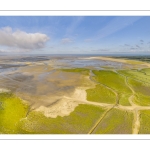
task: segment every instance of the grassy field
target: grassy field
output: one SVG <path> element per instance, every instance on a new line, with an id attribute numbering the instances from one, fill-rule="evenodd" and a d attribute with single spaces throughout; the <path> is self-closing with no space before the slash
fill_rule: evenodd
<path id="1" fill-rule="evenodd" d="M 143 63 L 146 62 L 150 62 L 150 56 L 144 55 L 146 56 L 135 56 L 121 57 L 115 57 L 117 58 L 121 58 L 134 61 L 134 60 L 139 61 L 142 63 L 143 61 Z"/>
<path id="2" fill-rule="evenodd" d="M 113 89 L 119 93 L 121 92 L 124 93 L 131 93 L 131 90 L 126 86 L 124 77 L 123 77 L 112 71 L 106 70 L 102 70 L 98 71 L 94 70 L 93 72 L 96 76 L 95 75 L 95 80 L 103 84 L 108 86 L 109 87 Z"/>
<path id="3" fill-rule="evenodd" d="M 97 120 L 103 113 L 105 110 L 99 107 L 94 106 L 90 105 L 84 105 L 82 104 L 78 106 L 75 109 L 69 116 L 53 118 L 49 118 L 45 117 L 42 113 L 34 111 L 29 114 L 28 117 L 20 122 L 20 133 L 26 133 L 41 134 L 45 133 L 58 134 L 84 134 L 88 133 Z"/>
<path id="4" fill-rule="evenodd" d="M 150 68 L 147 68 L 140 70 L 146 74 L 146 75 L 150 76 Z"/>
<path id="5" fill-rule="evenodd" d="M 127 60 L 125 61 L 129 64 L 138 65 L 143 64 L 143 62 L 136 60 Z"/>
<path id="6" fill-rule="evenodd" d="M 124 105 L 130 105 L 129 100 L 128 102 L 129 95 L 133 94 L 132 93 L 130 89 L 129 89 L 125 83 L 125 78 L 116 73 L 112 71 L 107 70 L 106 72 L 106 70 L 102 70 L 98 71 L 94 70 L 93 72 L 95 75 L 95 79 L 96 81 L 105 85 L 116 91 L 121 99 L 119 100 L 119 104 Z"/>
<path id="7" fill-rule="evenodd" d="M 132 105 L 128 102 L 130 101 L 128 100 L 131 95 L 132 94 L 124 93 L 120 93 L 118 94 L 119 104 L 120 104 L 124 106 L 129 106 Z"/>
<path id="8" fill-rule="evenodd" d="M 19 98 L 10 93 L 0 93 L 0 133 L 18 133 L 18 121 L 19 123 L 20 119 L 25 118 L 28 110 L 28 105 L 22 102 L 23 101 Z"/>
<path id="9" fill-rule="evenodd" d="M 132 79 L 128 79 L 129 84 L 131 85 L 134 90 L 136 94 L 136 96 L 137 98 L 133 101 L 137 104 L 143 106 L 149 106 L 150 104 L 150 84 L 147 84 L 140 82 L 137 81 Z"/>
<path id="10" fill-rule="evenodd" d="M 112 91 L 101 85 L 96 85 L 96 86 L 95 88 L 86 90 L 87 94 L 87 100 L 90 101 L 98 102 L 103 103 L 108 103 L 112 104 L 116 103 L 116 96 Z"/>
<path id="11" fill-rule="evenodd" d="M 150 76 L 146 75 L 144 72 L 135 70 L 121 70 L 117 72 L 120 72 L 118 73 L 124 74 L 124 75 L 133 79 L 139 80 L 140 81 L 144 83 L 149 83 L 150 85 Z"/>
<path id="12" fill-rule="evenodd" d="M 89 75 L 89 69 L 83 68 L 74 68 L 72 69 L 61 69 L 62 71 L 69 72 L 80 73 L 84 75 Z"/>
<path id="13" fill-rule="evenodd" d="M 132 132 L 132 128 L 133 114 L 131 112 L 123 111 L 115 109 L 112 109 L 112 111 L 111 109 L 99 124 L 95 130 L 94 130 L 93 134 L 131 134 Z"/>
<path id="14" fill-rule="evenodd" d="M 142 112 L 141 110 L 140 121 L 140 128 L 139 133 L 142 134 L 150 134 L 150 110 L 143 110 Z"/>

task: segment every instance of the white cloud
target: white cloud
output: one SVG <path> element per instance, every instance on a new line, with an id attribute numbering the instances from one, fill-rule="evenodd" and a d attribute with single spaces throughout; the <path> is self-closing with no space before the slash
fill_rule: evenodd
<path id="1" fill-rule="evenodd" d="M 2 46 L 18 48 L 23 49 L 27 49 L 31 50 L 43 48 L 45 45 L 45 44 L 49 39 L 49 38 L 46 34 L 36 33 L 27 33 L 23 31 L 18 30 L 14 31 L 11 30 L 13 29 L 9 27 L 5 27 L 0 29 L 0 45 Z"/>
<path id="2" fill-rule="evenodd" d="M 73 42 L 70 38 L 63 38 L 61 41 L 62 44 L 65 44 Z"/>

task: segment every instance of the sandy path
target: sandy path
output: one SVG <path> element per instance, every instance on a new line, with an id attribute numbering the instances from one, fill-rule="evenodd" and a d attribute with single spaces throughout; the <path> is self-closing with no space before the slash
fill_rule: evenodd
<path id="1" fill-rule="evenodd" d="M 132 92 L 132 95 L 128 98 L 130 99 L 128 99 L 132 107 L 133 106 L 137 106 L 133 101 L 135 97 L 135 92 L 131 86 L 130 85 L 128 81 L 128 77 L 125 76 L 125 82 L 127 86 Z"/>
<path id="2" fill-rule="evenodd" d="M 93 102 L 81 99 L 78 99 L 64 96 L 64 98 L 75 101 L 79 102 L 83 104 L 87 104 L 96 106 L 105 107 L 105 108 L 114 106 L 114 104 L 101 103 L 97 102 Z"/>
<path id="3" fill-rule="evenodd" d="M 134 116 L 132 129 L 132 133 L 134 134 L 138 134 L 140 127 L 140 111 L 138 110 L 142 107 L 140 107 L 133 102 L 133 101 L 135 97 L 135 92 L 133 88 L 131 86 L 128 81 L 128 77 L 119 73 L 117 73 L 125 78 L 125 83 L 130 90 L 132 91 L 132 95 L 128 98 L 129 102 L 131 105 L 132 109 L 133 108 L 132 112 L 133 111 Z"/>
<path id="4" fill-rule="evenodd" d="M 92 134 L 102 120 L 107 114 L 109 111 L 110 113 L 110 111 L 114 106 L 106 110 L 103 114 L 98 120 L 88 133 L 88 134 Z"/>
<path id="5" fill-rule="evenodd" d="M 140 111 L 137 109 L 135 109 L 134 112 L 134 119 L 133 123 L 132 132 L 134 134 L 138 134 L 139 133 L 140 125 Z"/>

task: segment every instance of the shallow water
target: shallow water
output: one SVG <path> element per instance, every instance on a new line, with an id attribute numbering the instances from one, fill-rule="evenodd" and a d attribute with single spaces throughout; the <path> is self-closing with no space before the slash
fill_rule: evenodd
<path id="1" fill-rule="evenodd" d="M 123 63 L 119 63 L 110 61 L 107 61 L 95 59 L 93 58 L 94 59 L 78 58 L 73 58 L 71 59 L 66 58 L 58 60 L 57 59 L 57 63 L 60 64 L 56 66 L 58 67 L 59 66 L 60 68 L 63 67 L 80 68 L 85 68 L 92 67 L 96 69 L 104 69 L 101 67 L 105 66 L 109 67 L 118 68 L 118 69 L 122 67 Z"/>

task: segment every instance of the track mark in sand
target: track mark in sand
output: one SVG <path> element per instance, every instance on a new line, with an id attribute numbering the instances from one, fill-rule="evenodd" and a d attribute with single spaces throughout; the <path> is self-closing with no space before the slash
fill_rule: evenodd
<path id="1" fill-rule="evenodd" d="M 141 109 L 137 107 L 140 107 L 134 103 L 133 100 L 135 97 L 135 92 L 133 88 L 131 86 L 128 81 L 128 77 L 122 74 L 118 73 L 120 75 L 124 77 L 125 78 L 125 82 L 127 86 L 132 92 L 132 94 L 128 99 L 131 105 L 131 107 L 135 107 L 135 109 L 133 109 L 134 118 L 133 123 L 132 130 L 132 134 L 138 134 L 139 133 L 140 125 L 140 113 L 139 109 Z"/>
<path id="2" fill-rule="evenodd" d="M 135 92 L 128 82 L 128 77 L 123 74 L 119 73 L 115 70 L 114 72 L 115 72 L 119 75 L 123 76 L 125 79 L 125 83 L 130 90 L 132 91 L 132 95 L 128 98 L 129 102 L 131 105 L 132 106 L 137 106 L 133 101 L 133 100 L 135 97 Z"/>
<path id="3" fill-rule="evenodd" d="M 110 108 L 103 113 L 103 114 L 98 120 L 88 133 L 88 134 L 92 134 L 102 120 L 108 113 L 108 112 L 112 111 L 110 110 L 114 108 L 114 106 Z"/>
<path id="4" fill-rule="evenodd" d="M 132 134 L 138 134 L 139 133 L 140 125 L 140 111 L 138 110 L 134 110 L 134 123 L 132 129 Z"/>
<path id="5" fill-rule="evenodd" d="M 113 104 L 101 103 L 88 101 L 86 100 L 80 100 L 78 99 L 65 96 L 63 97 L 70 100 L 76 101 L 82 104 L 87 104 L 97 106 L 104 107 L 107 108 L 105 107 L 109 108 L 112 107 Z"/>
<path id="6" fill-rule="evenodd" d="M 133 106 L 137 106 L 133 101 L 133 100 L 135 97 L 135 92 L 128 82 L 128 77 L 125 76 L 125 82 L 128 87 L 132 92 L 132 95 L 128 98 L 130 99 L 128 99 L 132 107 Z"/>

